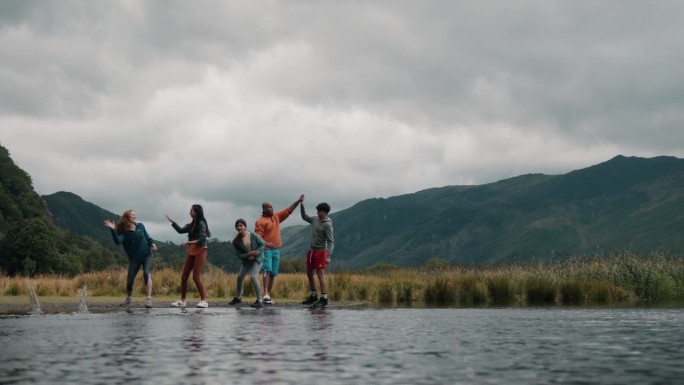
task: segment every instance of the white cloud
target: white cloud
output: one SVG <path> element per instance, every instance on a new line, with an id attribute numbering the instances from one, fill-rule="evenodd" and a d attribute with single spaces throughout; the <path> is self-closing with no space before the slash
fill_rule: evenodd
<path id="1" fill-rule="evenodd" d="M 409 193 L 436 186 L 486 183 L 530 172 L 563 173 L 601 162 L 619 154 L 643 156 L 684 155 L 681 106 L 683 95 L 681 7 L 675 3 L 610 3 L 522 2 L 465 3 L 444 1 L 375 3 L 360 2 L 250 3 L 216 2 L 101 2 L 71 1 L 58 4 L 26 1 L 0 4 L 0 110 L 1 144 L 8 148 L 15 162 L 29 173 L 39 194 L 67 190 L 117 214 L 133 207 L 158 239 L 180 240 L 163 218 L 165 212 L 183 223 L 191 204 L 202 203 L 217 237 L 230 239 L 237 216 L 254 222 L 265 199 L 285 208 L 304 192 L 309 206 L 327 200 L 336 212 L 361 200 Z"/>

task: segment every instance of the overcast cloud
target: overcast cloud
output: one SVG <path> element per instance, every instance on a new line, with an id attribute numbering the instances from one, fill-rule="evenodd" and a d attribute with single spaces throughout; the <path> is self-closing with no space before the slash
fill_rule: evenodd
<path id="1" fill-rule="evenodd" d="M 0 143 L 8 149 L 14 161 L 31 175 L 36 190 L 43 195 L 66 190 L 117 214 L 132 207 L 156 239 L 182 241 L 163 218 L 165 212 L 181 223 L 188 223 L 190 204 L 203 204 L 213 234 L 224 241 L 234 236 L 233 220 L 243 216 L 251 226 L 260 215 L 262 201 L 272 201 L 277 209 L 288 206 L 303 192 L 307 209 L 327 200 L 336 212 L 368 198 L 393 196 L 446 185 L 483 184 L 527 173 L 561 174 L 605 161 L 619 154 L 633 156 L 684 155 L 684 8 L 679 1 L 377 1 L 15 1 L 0 1 Z M 297 214 L 284 224 L 304 224 Z"/>

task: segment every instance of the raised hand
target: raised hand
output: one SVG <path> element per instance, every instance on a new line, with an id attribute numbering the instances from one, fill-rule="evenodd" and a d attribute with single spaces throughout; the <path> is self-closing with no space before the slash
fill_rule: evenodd
<path id="1" fill-rule="evenodd" d="M 114 222 L 108 219 L 107 219 L 105 220 L 104 221 L 104 225 L 112 230 L 116 228 L 114 227 L 116 226 Z"/>

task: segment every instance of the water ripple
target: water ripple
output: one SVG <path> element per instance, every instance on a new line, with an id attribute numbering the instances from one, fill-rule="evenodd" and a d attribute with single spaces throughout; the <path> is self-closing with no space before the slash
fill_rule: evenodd
<path id="1" fill-rule="evenodd" d="M 113 313 L 0 317 L 0 377 L 4 383 L 30 382 L 47 383 L 172 383 L 299 384 L 328 383 L 398 384 L 473 383 L 496 384 L 642 384 L 673 383 L 684 377 L 684 309 L 331 309 L 315 312 L 304 309 L 283 309 L 241 310 L 225 309 L 162 309 Z"/>

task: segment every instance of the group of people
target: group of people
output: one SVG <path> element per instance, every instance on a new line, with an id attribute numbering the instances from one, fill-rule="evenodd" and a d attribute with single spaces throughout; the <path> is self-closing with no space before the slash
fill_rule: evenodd
<path id="1" fill-rule="evenodd" d="M 334 248 L 334 242 L 332 221 L 329 217 L 330 207 L 327 203 L 321 203 L 316 206 L 317 216 L 307 216 L 303 203 L 305 195 L 301 195 L 292 205 L 275 213 L 270 202 L 262 203 L 262 214 L 255 224 L 254 231 L 249 231 L 245 220 L 241 218 L 235 221 L 236 236 L 231 242 L 241 263 L 237 279 L 236 295 L 228 305 L 241 304 L 245 277 L 249 274 L 256 292 L 256 300 L 250 307 L 260 308 L 267 304 L 273 304 L 272 293 L 275 279 L 279 273 L 280 263 L 280 249 L 282 245 L 280 224 L 288 218 L 299 204 L 302 219 L 311 224 L 311 237 L 306 256 L 307 277 L 311 293 L 301 304 L 322 308 L 328 305 L 327 284 L 325 272 Z M 135 277 L 142 266 L 147 296 L 145 302 L 145 307 L 152 307 L 152 282 L 151 273 L 153 254 L 157 247 L 142 223 L 137 222 L 136 212 L 127 209 L 116 224 L 109 219 L 104 221 L 105 226 L 110 228 L 115 245 L 122 244 L 129 259 L 126 289 L 128 295 L 123 305 L 130 305 L 132 301 L 132 290 Z M 188 281 L 191 272 L 200 297 L 197 308 L 207 308 L 206 292 L 201 279 L 201 272 L 208 256 L 207 238 L 212 236 L 201 205 L 195 203 L 190 210 L 191 222 L 181 227 L 169 215 L 165 216 L 177 233 L 188 233 L 188 241 L 179 245 L 188 249 L 181 277 L 181 298 L 170 305 L 176 307 L 187 307 L 186 297 Z M 263 296 L 258 276 L 263 269 Z M 319 299 L 316 288 L 316 277 L 322 294 Z"/>

